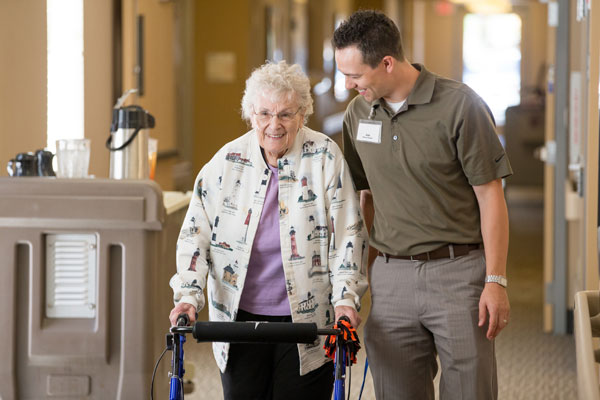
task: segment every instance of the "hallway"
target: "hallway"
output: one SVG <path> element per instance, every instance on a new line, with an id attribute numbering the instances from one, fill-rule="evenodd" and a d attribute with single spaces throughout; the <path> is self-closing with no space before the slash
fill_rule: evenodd
<path id="1" fill-rule="evenodd" d="M 542 333 L 543 277 L 542 257 L 543 251 L 543 210 L 541 201 L 529 198 L 518 193 L 512 193 L 508 187 L 508 201 L 510 225 L 510 240 L 507 272 L 509 279 L 509 296 L 511 304 L 511 315 L 510 324 L 497 340 L 497 352 L 499 387 L 499 400 L 527 400 L 576 399 L 576 367 L 574 339 L 572 335 L 561 336 Z"/>
<path id="2" fill-rule="evenodd" d="M 576 371 L 574 336 L 556 336 L 542 332 L 542 307 L 543 301 L 542 254 L 543 210 L 541 201 L 516 191 L 509 192 L 508 198 L 510 225 L 510 245 L 508 262 L 509 294 L 511 305 L 511 319 L 509 325 L 497 340 L 499 400 L 567 400 L 576 399 Z M 217 399 L 222 397 L 219 375 L 209 344 L 193 344 L 186 348 L 188 376 L 193 380 L 195 391 L 185 395 L 189 399 Z M 363 378 L 365 349 L 358 355 L 358 364 L 352 368 L 351 399 L 357 399 Z M 374 400 L 372 381 L 369 374 L 362 399 Z M 366 303 L 361 313 L 364 322 L 369 308 Z"/>

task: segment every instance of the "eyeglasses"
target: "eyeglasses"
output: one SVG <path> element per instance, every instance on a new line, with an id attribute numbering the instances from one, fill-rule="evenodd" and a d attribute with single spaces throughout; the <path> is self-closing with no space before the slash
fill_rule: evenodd
<path id="1" fill-rule="evenodd" d="M 264 124 L 270 122 L 273 117 L 277 117 L 280 122 L 286 123 L 292 121 L 301 109 L 301 107 L 295 112 L 286 111 L 275 114 L 269 112 L 264 110 L 258 112 L 254 112 L 259 123 Z"/>

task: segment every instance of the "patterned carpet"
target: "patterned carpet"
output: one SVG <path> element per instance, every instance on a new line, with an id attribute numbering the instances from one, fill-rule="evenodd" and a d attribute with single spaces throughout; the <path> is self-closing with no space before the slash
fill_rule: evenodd
<path id="1" fill-rule="evenodd" d="M 542 333 L 542 301 L 543 296 L 542 261 L 542 233 L 543 213 L 541 205 L 538 201 L 524 201 L 518 200 L 509 202 L 509 210 L 511 225 L 510 247 L 508 264 L 509 290 L 511 305 L 511 319 L 509 325 L 496 341 L 500 400 L 561 400 L 576 399 L 576 371 L 574 339 L 571 335 L 561 336 Z M 218 371 L 209 344 L 195 344 L 190 340 L 186 346 L 186 377 L 191 380 L 186 387 L 186 400 L 223 398 Z M 357 365 L 352 368 L 351 391 L 350 399 L 357 399 L 363 378 L 365 350 L 359 353 Z M 366 400 L 374 399 L 372 380 L 368 373 L 362 398 Z M 364 322 L 369 310 L 368 296 L 365 296 L 365 305 L 361 313 Z"/>
<path id="2" fill-rule="evenodd" d="M 511 322 L 497 340 L 497 354 L 499 374 L 499 398 L 503 400 L 526 400 L 577 399 L 575 347 L 573 335 L 561 335 L 543 334 L 542 329 L 543 275 L 542 257 L 543 245 L 543 211 L 541 203 L 533 201 L 519 201 L 518 197 L 514 195 L 515 201 L 509 201 L 509 212 L 511 225 L 508 267 L 509 284 L 509 296 L 511 303 Z"/>

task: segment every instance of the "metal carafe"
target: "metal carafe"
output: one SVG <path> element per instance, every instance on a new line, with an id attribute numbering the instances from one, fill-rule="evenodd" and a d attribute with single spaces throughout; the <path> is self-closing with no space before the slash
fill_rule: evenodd
<path id="1" fill-rule="evenodd" d="M 34 153 L 19 153 L 15 158 L 8 161 L 7 168 L 9 176 L 19 177 L 28 176 L 56 176 L 52 166 L 52 159 L 54 154 L 46 150 L 38 150 Z"/>
<path id="2" fill-rule="evenodd" d="M 115 179 L 149 179 L 148 144 L 149 128 L 154 128 L 155 124 L 155 118 L 141 107 L 137 105 L 131 105 L 129 106 L 114 108 L 111 129 L 111 134 L 106 143 L 106 147 L 110 150 L 110 178 Z"/>
<path id="3" fill-rule="evenodd" d="M 38 176 L 56 176 L 55 172 L 52 165 L 52 160 L 54 156 L 52 152 L 45 150 L 36 150 L 35 154 L 37 173 Z"/>
<path id="4" fill-rule="evenodd" d="M 9 175 L 12 176 L 19 177 L 36 176 L 37 172 L 35 162 L 35 157 L 33 153 L 18 153 L 14 160 L 10 160 L 8 167 Z"/>

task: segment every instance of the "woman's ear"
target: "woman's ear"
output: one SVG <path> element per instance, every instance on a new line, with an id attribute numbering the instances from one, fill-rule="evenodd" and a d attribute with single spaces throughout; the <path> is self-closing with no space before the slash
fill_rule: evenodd
<path id="1" fill-rule="evenodd" d="M 251 115 L 249 120 L 247 120 L 247 122 L 248 126 L 252 129 L 257 130 L 257 125 L 255 119 L 255 114 Z"/>

